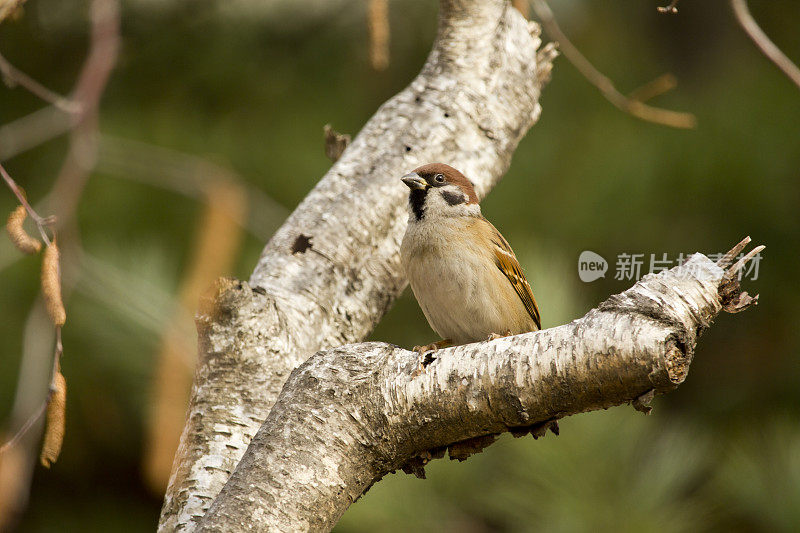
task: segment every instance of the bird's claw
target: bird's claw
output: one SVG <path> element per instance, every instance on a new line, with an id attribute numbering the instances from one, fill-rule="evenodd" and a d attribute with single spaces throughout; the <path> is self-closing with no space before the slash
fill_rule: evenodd
<path id="1" fill-rule="evenodd" d="M 505 337 L 510 336 L 512 335 L 512 331 L 508 330 L 502 335 L 494 332 L 489 334 L 486 341 L 490 341 Z"/>
<path id="2" fill-rule="evenodd" d="M 413 350 L 419 353 L 421 356 L 428 352 L 436 351 L 438 350 L 452 345 L 452 341 L 448 339 L 443 340 L 420 346 L 414 346 Z"/>
<path id="3" fill-rule="evenodd" d="M 430 351 L 436 351 L 438 348 L 435 343 L 431 343 L 427 345 L 421 345 L 414 346 L 413 350 L 417 352 L 421 356 Z"/>
<path id="4" fill-rule="evenodd" d="M 452 340 L 446 339 L 425 345 L 419 346 L 414 346 L 413 350 L 419 354 L 419 364 L 414 373 L 415 376 L 421 374 L 426 366 L 436 359 L 430 354 L 438 350 L 452 345 Z"/>

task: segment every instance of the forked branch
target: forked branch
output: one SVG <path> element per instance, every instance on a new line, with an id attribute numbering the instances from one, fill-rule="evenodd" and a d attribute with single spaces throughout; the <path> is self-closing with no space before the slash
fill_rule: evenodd
<path id="1" fill-rule="evenodd" d="M 572 414 L 629 403 L 646 412 L 653 395 L 672 391 L 686 379 L 700 333 L 708 327 L 720 311 L 738 312 L 758 301 L 730 285 L 747 261 L 764 248 L 759 246 L 728 269 L 724 269 L 749 241 L 748 237 L 717 264 L 697 253 L 687 263 L 656 275 L 648 275 L 625 292 L 612 296 L 581 318 L 560 327 L 437 351 L 432 357 L 421 359 L 417 353 L 383 343 L 363 343 L 319 352 L 291 374 L 276 403 L 236 469 L 199 526 L 204 531 L 280 530 L 329 531 L 352 502 L 381 477 L 400 468 L 420 476 L 426 462 L 449 451 L 451 459 L 463 459 L 492 443 L 497 435 L 509 430 L 517 436 L 530 432 L 537 437 L 549 428 L 557 430 L 556 420 Z"/>
<path id="2" fill-rule="evenodd" d="M 237 281 L 225 281 L 220 285 L 219 299 L 206 307 L 198 320 L 200 352 L 192 399 L 159 524 L 160 531 L 192 530 L 220 491 L 270 410 L 290 372 L 318 351 L 365 339 L 406 284 L 399 262 L 399 244 L 405 229 L 407 192 L 398 177 L 431 160 L 448 162 L 474 178 L 477 194 L 484 196 L 505 172 L 518 142 L 540 116 L 539 95 L 548 78 L 556 52 L 553 46 L 541 46 L 538 24 L 526 20 L 506 0 L 441 0 L 438 34 L 421 73 L 406 88 L 384 104 L 340 154 L 336 149 L 337 161 L 268 243 L 249 281 L 253 289 Z"/>

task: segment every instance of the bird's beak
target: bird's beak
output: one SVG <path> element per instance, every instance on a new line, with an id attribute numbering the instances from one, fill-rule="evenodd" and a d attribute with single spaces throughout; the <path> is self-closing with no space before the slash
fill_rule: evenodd
<path id="1" fill-rule="evenodd" d="M 406 175 L 401 178 L 404 183 L 412 190 L 423 190 L 428 188 L 428 183 L 421 177 L 417 173 L 413 172 Z"/>

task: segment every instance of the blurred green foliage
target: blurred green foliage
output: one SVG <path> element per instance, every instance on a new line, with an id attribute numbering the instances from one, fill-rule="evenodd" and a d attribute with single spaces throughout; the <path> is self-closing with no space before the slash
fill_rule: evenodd
<path id="1" fill-rule="evenodd" d="M 462 465 L 440 460 L 430 465 L 426 482 L 395 473 L 377 485 L 345 514 L 338 531 L 794 531 L 800 523 L 800 377 L 796 263 L 800 224 L 800 91 L 757 51 L 736 24 L 726 2 L 680 2 L 678 16 L 659 15 L 655 0 L 569 1 L 553 3 L 560 24 L 577 46 L 626 93 L 667 71 L 677 75 L 679 88 L 652 103 L 697 114 L 698 130 L 679 131 L 641 122 L 616 110 L 561 57 L 542 98 L 543 117 L 522 142 L 505 179 L 484 202 L 484 213 L 506 234 L 528 272 L 547 327 L 570 321 L 631 282 L 612 279 L 618 253 L 721 252 L 748 234 L 767 247 L 757 281 L 745 281 L 745 289 L 761 294 L 760 305 L 741 316 L 723 316 L 701 339 L 689 379 L 677 392 L 658 400 L 651 418 L 623 408 L 565 419 L 559 438 L 503 440 Z M 435 1 L 399 0 L 391 3 L 391 66 L 384 74 L 369 70 L 363 3 L 299 3 L 239 2 L 137 2 L 123 5 L 123 50 L 101 107 L 102 133 L 194 154 L 228 167 L 291 211 L 330 165 L 322 151 L 322 125 L 331 122 L 338 131 L 356 133 L 378 106 L 410 81 L 424 61 L 435 32 Z M 152 530 L 161 502 L 144 489 L 140 466 L 154 352 L 186 264 L 200 207 L 197 200 L 105 171 L 102 162 L 88 184 L 77 215 L 84 249 L 117 269 L 116 292 L 98 291 L 93 277 L 84 272 L 68 305 L 64 370 L 70 384 L 65 452 L 52 470 L 37 469 L 23 531 Z M 29 0 L 23 19 L 0 25 L 0 49 L 14 64 L 56 91 L 68 91 L 82 62 L 87 42 L 86 3 Z M 5 420 L 13 401 L 24 323 L 38 288 L 38 259 L 20 258 L 4 243 L 0 248 L 0 369 L 0 420 Z M 3 163 L 35 200 L 49 190 L 65 153 L 66 142 L 62 137 Z M 789 56 L 800 62 L 800 12 L 796 1 L 752 1 L 751 9 L 765 30 Z M 405 293 L 371 337 L 408 346 L 434 339 L 412 297 Z M 0 87 L 0 123 L 8 123 L 43 105 L 23 90 Z M 577 258 L 582 250 L 596 251 L 611 262 L 607 277 L 587 285 L 577 279 Z M 264 242 L 250 235 L 232 274 L 246 279 Z M 14 204 L 10 194 L 0 195 L 0 212 L 9 212 Z"/>

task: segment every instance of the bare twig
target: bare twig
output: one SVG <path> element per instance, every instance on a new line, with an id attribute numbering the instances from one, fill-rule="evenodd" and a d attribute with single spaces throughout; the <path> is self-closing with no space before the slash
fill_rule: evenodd
<path id="1" fill-rule="evenodd" d="M 746 0 L 731 0 L 731 5 L 734 13 L 739 23 L 750 38 L 763 53 L 769 59 L 796 85 L 800 88 L 800 69 L 773 43 L 756 22 L 749 10 Z"/>
<path id="2" fill-rule="evenodd" d="M 37 410 L 20 428 L 15 435 L 0 447 L 0 455 L 9 449 L 16 445 L 16 444 L 27 432 L 43 414 L 47 406 L 47 401 L 45 400 Z"/>
<path id="3" fill-rule="evenodd" d="M 48 386 L 51 380 L 51 361 L 48 357 L 53 354 L 53 336 L 47 333 L 51 323 L 45 308 L 43 299 L 39 295 L 25 322 L 21 357 L 14 400 L 7 424 L 8 434 L 13 434 L 19 427 L 28 426 L 26 432 L 20 434 L 0 457 L 3 475 L 0 475 L 0 531 L 12 530 L 27 503 L 29 490 L 35 463 L 38 454 L 35 450 L 39 443 L 44 424 L 39 409 L 48 399 Z M 5 475 L 7 465 L 13 469 L 13 475 Z"/>
<path id="4" fill-rule="evenodd" d="M 43 217 L 38 214 L 28 201 L 23 191 L 12 177 L 8 173 L 0 163 L 0 173 L 9 188 L 25 208 L 31 218 L 35 223 L 45 243 L 49 246 L 51 241 L 45 228 L 55 222 L 54 217 Z"/>
<path id="5" fill-rule="evenodd" d="M 109 75 L 115 64 L 119 45 L 119 8 L 116 0 L 95 0 L 91 5 L 92 26 L 89 52 L 73 90 L 71 98 L 62 97 L 20 71 L 0 55 L 0 72 L 8 83 L 18 83 L 52 105 L 30 114 L 0 128 L 0 160 L 7 159 L 38 145 L 69 130 L 94 122 L 97 108 Z M 76 161 L 90 167 L 96 153 L 96 142 L 91 141 L 90 136 L 84 136 L 84 142 L 71 143 L 68 161 L 62 168 L 62 173 L 75 169 Z M 65 189 L 68 200 L 79 197 L 82 186 Z M 80 147 L 79 153 L 74 153 Z"/>
<path id="6" fill-rule="evenodd" d="M 125 178 L 179 193 L 203 203 L 209 201 L 207 189 L 222 180 L 232 181 L 245 190 L 248 205 L 247 209 L 227 214 L 259 239 L 267 240 L 289 213 L 285 207 L 258 188 L 251 185 L 233 169 L 200 156 L 139 141 L 101 134 L 98 167 L 103 173 Z M 247 218 L 240 219 L 246 212 Z"/>
<path id="7" fill-rule="evenodd" d="M 660 95 L 670 91 L 677 86 L 677 80 L 672 73 L 666 73 L 632 91 L 628 94 L 628 98 L 641 102 L 645 102 Z"/>
<path id="8" fill-rule="evenodd" d="M 72 118 L 72 132 L 68 154 L 49 196 L 51 202 L 47 202 L 58 215 L 57 220 L 43 219 L 35 214 L 19 188 L 3 170 L 1 174 L 37 223 L 41 222 L 51 224 L 57 221 L 60 226 L 73 221 L 73 215 L 89 173 L 95 164 L 97 141 L 97 109 L 110 73 L 115 64 L 119 42 L 119 8 L 117 0 L 93 0 L 90 7 L 92 25 L 89 52 L 73 91 L 73 100 L 80 105 L 80 112 Z M 25 467 L 28 475 L 15 481 L 12 486 L 3 487 L 4 496 L 14 504 L 7 511 L 18 514 L 24 508 L 27 498 L 23 497 L 29 489 L 31 465 L 29 460 L 31 456 L 29 448 L 35 445 L 35 439 L 26 439 Z M 17 394 L 12 418 L 21 419 L 17 408 L 30 403 L 30 395 L 40 394 L 38 388 L 40 375 L 36 375 L 33 380 L 21 373 L 18 381 Z M 63 350 L 61 339 L 61 329 L 56 321 L 56 337 L 49 391 L 56 387 Z M 27 349 L 23 356 L 23 365 L 28 357 L 41 357 L 41 352 Z M 44 456 L 49 464 L 57 455 L 55 447 Z M 7 517 L 0 517 L 0 528 L 4 527 Z M 54 396 L 48 391 L 46 404 Z M 47 236 L 43 235 L 49 247 L 52 243 Z M 73 241 L 77 241 L 77 229 L 75 232 Z M 73 243 L 73 249 L 79 250 L 79 246 Z M 57 428 L 63 436 L 63 427 Z M 34 420 L 24 425 L 34 425 Z M 58 270 L 63 272 L 59 263 Z M 63 239 L 60 244 L 69 241 Z"/>
<path id="9" fill-rule="evenodd" d="M 115 66 L 119 44 L 119 6 L 116 0 L 93 0 L 90 9 L 92 22 L 89 53 L 80 73 L 73 92 L 75 100 L 80 102 L 84 109 L 77 125 L 71 134 L 68 154 L 53 188 L 49 196 L 59 217 L 60 224 L 66 224 L 74 212 L 90 172 L 96 163 L 97 153 L 97 115 L 100 100 L 111 72 Z"/>
<path id="10" fill-rule="evenodd" d="M 82 108 L 80 103 L 64 97 L 57 93 L 49 89 L 11 64 L 4 56 L 0 54 L 0 75 L 2 75 L 4 83 L 9 87 L 13 87 L 17 85 L 21 86 L 36 96 L 63 111 L 72 114 L 77 114 L 81 112 Z"/>
<path id="11" fill-rule="evenodd" d="M 0 161 L 4 161 L 38 146 L 71 130 L 76 125 L 75 115 L 69 114 L 54 106 L 50 105 L 42 108 L 8 123 L 0 126 Z"/>
<path id="12" fill-rule="evenodd" d="M 618 91 L 611 80 L 596 69 L 581 52 L 577 49 L 560 29 L 548 4 L 543 0 L 533 0 L 533 7 L 543 26 L 550 36 L 559 42 L 560 48 L 569 61 L 576 67 L 587 80 L 600 90 L 604 97 L 619 109 L 643 120 L 672 127 L 689 129 L 696 127 L 696 117 L 690 113 L 680 112 L 649 106 L 640 101 L 629 98 Z"/>

